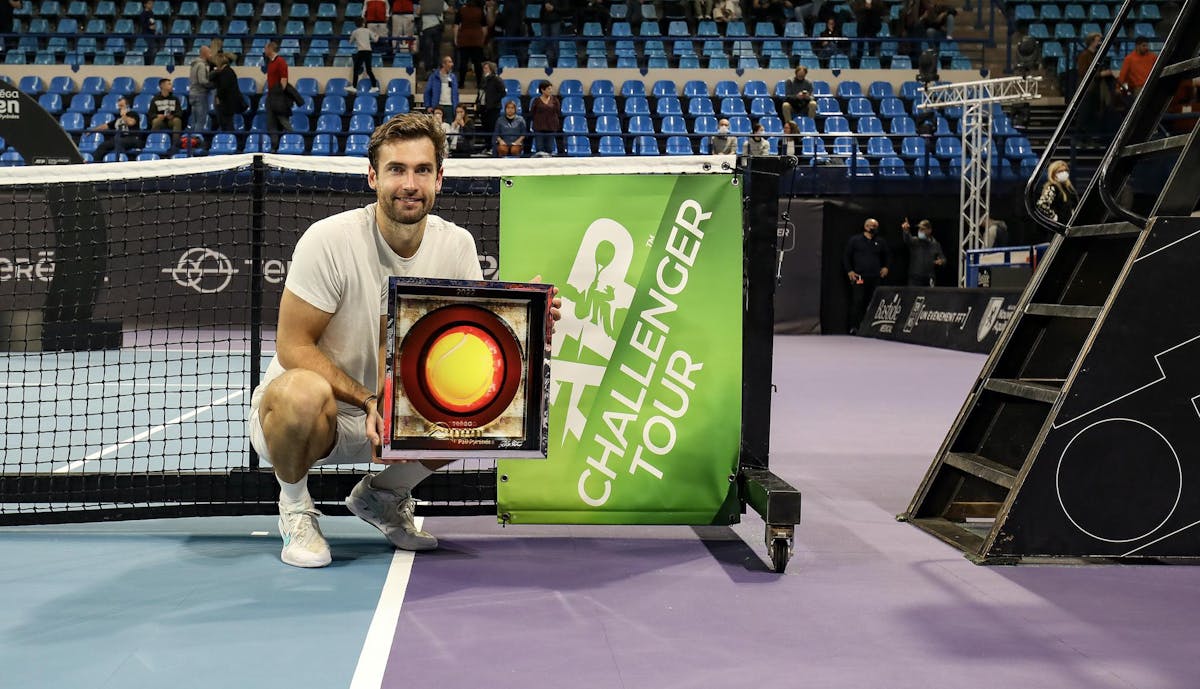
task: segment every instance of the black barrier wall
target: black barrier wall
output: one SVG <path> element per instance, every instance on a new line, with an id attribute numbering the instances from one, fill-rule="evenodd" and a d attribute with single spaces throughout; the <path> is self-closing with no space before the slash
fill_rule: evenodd
<path id="1" fill-rule="evenodd" d="M 989 353 L 1013 315 L 1022 292 L 1018 290 L 991 290 L 974 288 L 879 287 L 876 292 L 858 329 L 859 335 L 881 339 L 981 353 Z"/>

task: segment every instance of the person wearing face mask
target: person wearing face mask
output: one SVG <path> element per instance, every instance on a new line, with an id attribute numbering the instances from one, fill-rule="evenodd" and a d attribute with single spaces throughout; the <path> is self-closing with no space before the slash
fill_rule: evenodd
<path id="1" fill-rule="evenodd" d="M 934 287 L 936 268 L 945 264 L 945 257 L 939 242 L 933 235 L 932 226 L 929 220 L 919 220 L 917 237 L 913 236 L 909 222 L 906 217 L 901 226 L 904 241 L 909 250 L 908 286 Z"/>
<path id="2" fill-rule="evenodd" d="M 711 137 L 711 153 L 715 155 L 737 155 L 737 141 L 736 137 L 730 136 L 730 125 L 728 119 L 722 118 L 718 123 L 718 133 Z"/>
<path id="3" fill-rule="evenodd" d="M 1043 187 L 1042 192 L 1037 203 L 1038 210 L 1052 220 L 1065 224 L 1069 221 L 1078 202 L 1078 195 L 1070 180 L 1069 166 L 1065 161 L 1055 160 L 1049 166 L 1047 172 L 1048 180 Z"/>
<path id="4" fill-rule="evenodd" d="M 746 142 L 743 153 L 748 156 L 762 156 L 769 155 L 769 143 L 765 135 L 765 127 L 761 124 L 757 124 L 754 129 L 752 135 Z"/>
<path id="5" fill-rule="evenodd" d="M 850 285 L 850 297 L 848 317 L 849 333 L 855 334 L 869 303 L 874 290 L 883 278 L 887 278 L 890 254 L 886 243 L 878 237 L 879 223 L 875 218 L 869 218 L 864 223 L 863 232 L 852 237 L 847 244 L 843 258 L 843 267 L 848 277 Z"/>

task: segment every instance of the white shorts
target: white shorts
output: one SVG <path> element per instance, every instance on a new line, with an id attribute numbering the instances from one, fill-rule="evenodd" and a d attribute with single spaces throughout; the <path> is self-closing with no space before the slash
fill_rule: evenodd
<path id="1" fill-rule="evenodd" d="M 372 458 L 372 447 L 366 436 L 366 414 L 355 414 L 342 411 L 339 406 L 334 447 L 328 455 L 318 460 L 313 466 L 336 464 L 370 463 Z M 271 462 L 259 414 L 259 408 L 266 385 L 259 385 L 252 394 L 248 420 L 250 441 L 253 448 L 264 461 Z"/>

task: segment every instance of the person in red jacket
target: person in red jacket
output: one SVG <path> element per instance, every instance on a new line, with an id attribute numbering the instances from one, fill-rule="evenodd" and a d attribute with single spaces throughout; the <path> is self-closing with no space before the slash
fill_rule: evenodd
<path id="1" fill-rule="evenodd" d="M 406 52 L 413 53 L 417 52 L 417 44 L 414 38 L 416 31 L 415 15 L 416 10 L 413 0 L 393 0 L 391 7 L 391 39 L 404 39 L 401 44 Z"/>
<path id="2" fill-rule="evenodd" d="M 388 24 L 390 8 L 387 0 L 366 0 L 363 5 L 362 17 L 366 23 L 366 27 L 374 34 L 377 40 L 388 37 Z"/>
<path id="3" fill-rule="evenodd" d="M 1118 87 L 1127 94 L 1136 95 L 1145 84 L 1157 58 L 1156 54 L 1150 52 L 1148 39 L 1142 35 L 1135 40 L 1135 50 L 1125 57 L 1118 78 Z"/>

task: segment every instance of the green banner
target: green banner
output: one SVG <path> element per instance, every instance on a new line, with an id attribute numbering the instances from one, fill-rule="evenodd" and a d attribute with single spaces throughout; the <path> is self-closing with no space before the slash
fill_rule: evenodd
<path id="1" fill-rule="evenodd" d="M 564 307 L 552 343 L 549 460 L 506 460 L 499 462 L 498 508 L 511 523 L 664 524 L 730 523 L 737 513 L 733 481 L 739 452 L 741 411 L 742 220 L 740 189 L 732 175 L 598 175 L 594 176 L 518 177 L 503 180 L 501 199 L 501 280 L 527 280 L 537 275 L 558 286 Z"/>

